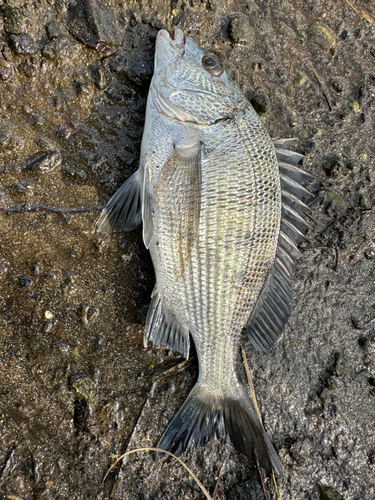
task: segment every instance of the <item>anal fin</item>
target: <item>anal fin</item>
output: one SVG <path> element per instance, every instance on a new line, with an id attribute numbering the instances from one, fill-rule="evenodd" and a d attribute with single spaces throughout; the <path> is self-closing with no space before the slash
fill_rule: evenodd
<path id="1" fill-rule="evenodd" d="M 155 286 L 153 293 L 146 320 L 144 343 L 146 348 L 149 340 L 151 340 L 154 345 L 162 346 L 181 353 L 187 360 L 189 356 L 190 342 L 189 332 L 185 331 L 177 325 L 177 323 L 164 309 L 160 295 Z"/>

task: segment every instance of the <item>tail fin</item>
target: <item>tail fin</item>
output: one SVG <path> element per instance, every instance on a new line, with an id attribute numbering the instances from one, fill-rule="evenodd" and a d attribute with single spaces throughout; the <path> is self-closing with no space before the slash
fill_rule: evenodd
<path id="1" fill-rule="evenodd" d="M 233 395 L 214 396 L 204 385 L 196 384 L 184 404 L 169 425 L 157 446 L 177 454 L 197 448 L 212 440 L 215 436 L 232 444 L 253 463 L 264 468 L 270 473 L 272 472 L 279 476 L 283 475 L 282 467 L 270 440 L 256 414 L 245 389 L 237 384 Z"/>

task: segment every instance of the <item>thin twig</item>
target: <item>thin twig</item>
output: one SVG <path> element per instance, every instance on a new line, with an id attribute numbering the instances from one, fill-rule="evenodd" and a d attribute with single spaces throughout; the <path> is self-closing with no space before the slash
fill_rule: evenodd
<path id="1" fill-rule="evenodd" d="M 255 410 L 260 421 L 262 424 L 262 421 L 258 406 L 254 389 L 250 372 L 249 368 L 245 351 L 243 347 L 241 347 L 241 351 L 244 365 L 250 391 L 250 394 L 252 398 Z"/>
<path id="2" fill-rule="evenodd" d="M 313 221 L 317 224 L 321 226 L 323 228 L 325 228 L 325 226 L 318 221 L 307 212 L 305 212 L 304 215 L 311 219 Z"/>
<path id="3" fill-rule="evenodd" d="M 259 480 L 263 494 L 264 498 L 264 500 L 269 500 L 268 495 L 264 481 L 262 473 L 260 467 L 257 467 L 257 469 Z"/>
<path id="4" fill-rule="evenodd" d="M 97 213 L 103 210 L 104 206 L 95 206 L 86 208 L 76 207 L 64 208 L 60 208 L 52 207 L 44 205 L 21 205 L 23 206 L 5 207 L 0 207 L 0 212 L 4 212 L 8 214 L 16 214 L 36 212 L 43 212 L 54 213 L 63 215 L 68 214 L 75 214 L 95 212 Z"/>
<path id="5" fill-rule="evenodd" d="M 320 86 L 324 97 L 325 97 L 329 110 L 332 111 L 333 109 L 330 100 L 329 96 L 325 88 L 325 86 L 314 69 L 310 66 L 307 66 L 313 73 Z"/>
<path id="6" fill-rule="evenodd" d="M 219 473 L 216 479 L 216 483 L 214 491 L 213 490 L 212 500 L 216 500 L 216 495 L 217 497 L 220 481 L 220 480 L 224 467 L 226 461 L 225 459 L 219 471 Z"/>
<path id="7" fill-rule="evenodd" d="M 163 378 L 168 375 L 173 374 L 177 371 L 181 371 L 187 366 L 191 365 L 194 360 L 195 360 L 195 356 L 185 359 L 175 364 L 166 366 L 160 366 L 151 370 L 147 375 L 150 376 L 155 377 L 154 380 L 155 381 L 159 380 L 159 378 Z"/>
<path id="8" fill-rule="evenodd" d="M 182 460 L 170 452 L 166 450 L 160 448 L 152 447 L 147 447 L 143 448 L 138 448 L 127 452 L 122 455 L 111 465 L 103 479 L 102 483 L 103 485 L 107 477 L 110 472 L 124 457 L 134 453 L 137 453 L 143 451 L 154 451 L 163 453 L 168 455 L 177 460 L 185 469 L 195 481 L 201 490 L 208 500 L 213 500 L 213 499 L 194 473 Z"/>
<path id="9" fill-rule="evenodd" d="M 335 245 L 335 263 L 332 269 L 335 271 L 337 271 L 338 267 L 339 259 L 339 251 L 337 245 Z"/>

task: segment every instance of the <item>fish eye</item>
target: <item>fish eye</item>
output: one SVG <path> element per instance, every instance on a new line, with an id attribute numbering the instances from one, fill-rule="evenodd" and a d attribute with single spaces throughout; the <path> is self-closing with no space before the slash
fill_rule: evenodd
<path id="1" fill-rule="evenodd" d="M 219 77 L 223 74 L 224 70 L 223 66 L 221 64 L 213 54 L 208 54 L 202 57 L 202 64 L 205 69 L 213 76 Z"/>

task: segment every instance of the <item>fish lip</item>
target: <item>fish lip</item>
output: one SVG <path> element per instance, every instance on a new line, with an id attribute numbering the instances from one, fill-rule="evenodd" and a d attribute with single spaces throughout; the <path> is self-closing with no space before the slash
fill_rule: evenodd
<path id="1" fill-rule="evenodd" d="M 157 37 L 165 40 L 170 45 L 171 49 L 177 52 L 182 55 L 183 55 L 185 51 L 185 47 L 186 39 L 184 34 L 182 30 L 177 27 L 173 27 L 170 33 L 165 29 L 159 30 Z"/>

